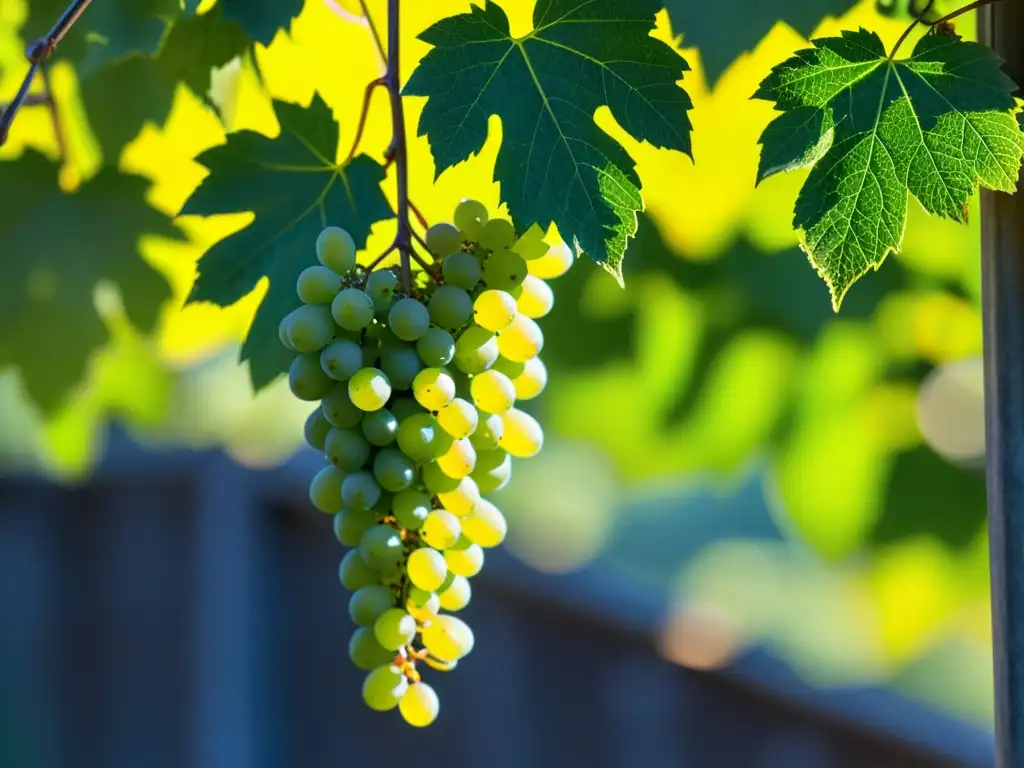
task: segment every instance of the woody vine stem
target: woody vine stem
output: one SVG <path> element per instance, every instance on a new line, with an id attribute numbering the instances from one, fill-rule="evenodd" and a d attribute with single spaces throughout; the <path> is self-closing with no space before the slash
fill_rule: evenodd
<path id="1" fill-rule="evenodd" d="M 396 169 L 396 197 L 397 232 L 393 247 L 399 252 L 401 268 L 401 278 L 403 289 L 410 294 L 412 287 L 411 269 L 412 245 L 412 234 L 409 219 L 408 180 L 408 157 L 400 74 L 400 0 L 388 0 L 388 27 L 387 68 L 384 80 L 390 97 L 392 118 L 392 141 L 389 151 Z"/>

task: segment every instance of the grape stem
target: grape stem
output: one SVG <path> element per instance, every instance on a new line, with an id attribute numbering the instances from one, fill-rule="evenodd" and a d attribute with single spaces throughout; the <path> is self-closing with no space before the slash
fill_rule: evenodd
<path id="1" fill-rule="evenodd" d="M 919 23 L 931 27 L 938 27 L 966 13 L 1000 1 L 1001 0 L 977 0 L 934 21 L 925 21 L 924 17 L 935 3 L 931 0 L 920 13 L 915 13 L 913 21 L 896 42 L 888 56 L 890 62 L 894 59 L 899 49 Z"/>
<path id="2" fill-rule="evenodd" d="M 346 165 L 352 160 L 356 153 L 364 133 L 367 120 L 371 99 L 374 92 L 377 88 L 385 85 L 385 79 L 382 77 L 373 80 L 367 85 L 364 93 L 360 115 L 353 143 L 350 150 L 342 164 Z"/>
<path id="3" fill-rule="evenodd" d="M 49 77 L 44 65 L 63 38 L 90 4 L 92 0 L 73 0 L 46 36 L 28 46 L 26 53 L 30 66 L 14 99 L 0 114 L 0 147 L 6 142 L 12 124 L 21 107 L 34 104 L 45 104 L 49 106 L 58 145 L 64 157 L 66 144 L 50 86 Z M 28 93 L 35 76 L 41 71 L 45 92 L 42 100 L 31 100 Z"/>
<path id="4" fill-rule="evenodd" d="M 388 0 L 388 32 L 386 86 L 390 96 L 392 111 L 392 142 L 390 148 L 396 172 L 397 196 L 396 212 L 397 220 L 397 231 L 393 246 L 399 252 L 401 268 L 401 281 L 404 291 L 410 295 L 412 291 L 411 258 L 413 257 L 409 216 L 407 145 L 400 77 L 400 0 Z"/>

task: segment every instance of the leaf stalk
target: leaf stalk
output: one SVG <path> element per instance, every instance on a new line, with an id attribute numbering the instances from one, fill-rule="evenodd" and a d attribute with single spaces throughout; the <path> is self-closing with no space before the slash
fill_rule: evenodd
<path id="1" fill-rule="evenodd" d="M 925 21 L 923 17 L 933 5 L 935 0 L 931 0 L 922 12 L 915 15 L 914 20 L 902 34 L 889 53 L 888 58 L 891 62 L 905 41 L 918 24 L 923 24 L 930 27 L 937 27 L 951 21 L 956 18 L 969 12 L 1002 0 L 976 0 L 961 8 L 947 14 L 932 22 Z"/>

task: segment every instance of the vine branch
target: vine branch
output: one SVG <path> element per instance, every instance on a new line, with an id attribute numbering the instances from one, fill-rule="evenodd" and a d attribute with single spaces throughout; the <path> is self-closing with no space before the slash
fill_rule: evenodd
<path id="1" fill-rule="evenodd" d="M 386 86 L 390 96 L 392 119 L 392 142 L 389 150 L 396 170 L 397 198 L 396 210 L 397 220 L 397 231 L 393 247 L 399 251 L 401 267 L 401 282 L 406 293 L 412 293 L 411 259 L 413 255 L 409 214 L 407 146 L 400 76 L 400 0 L 388 0 L 388 33 Z"/>
<path id="2" fill-rule="evenodd" d="M 12 124 L 22 106 L 36 104 L 49 104 L 58 144 L 63 154 L 66 147 L 56 108 L 49 85 L 49 79 L 46 72 L 42 71 L 45 90 L 44 98 L 38 101 L 30 100 L 29 91 L 36 74 L 43 70 L 44 64 L 71 28 L 90 4 L 92 0 L 71 0 L 70 4 L 45 37 L 41 38 L 27 47 L 26 54 L 30 66 L 14 99 L 0 115 L 0 146 L 6 143 Z"/>
<path id="3" fill-rule="evenodd" d="M 922 18 L 933 6 L 935 0 L 930 0 L 920 14 L 914 14 L 914 19 L 896 42 L 888 56 L 889 61 L 894 59 L 897 52 L 918 24 L 923 24 L 930 27 L 939 27 L 966 13 L 1002 0 L 976 0 L 957 10 L 949 13 L 933 21 L 926 21 Z"/>

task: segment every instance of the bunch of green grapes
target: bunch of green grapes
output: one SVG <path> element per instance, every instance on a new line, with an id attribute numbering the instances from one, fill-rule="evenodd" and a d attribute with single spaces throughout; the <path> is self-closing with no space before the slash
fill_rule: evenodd
<path id="1" fill-rule="evenodd" d="M 421 666 L 447 672 L 472 650 L 474 638 L 470 627 L 455 615 L 471 600 L 471 579 L 482 569 L 485 550 L 503 543 L 507 523 L 498 508 L 483 497 L 510 482 L 513 458 L 530 458 L 541 450 L 544 434 L 535 419 L 514 405 L 537 396 L 544 389 L 548 374 L 539 356 L 544 340 L 536 321 L 551 310 L 554 295 L 545 280 L 561 275 L 572 265 L 572 253 L 564 246 L 549 248 L 536 225 L 519 237 L 508 220 L 489 217 L 483 204 L 466 199 L 455 209 L 454 224 L 436 224 L 424 238 L 437 263 L 419 274 L 407 293 L 393 268 L 369 272 L 356 264 L 356 249 L 350 234 L 337 227 L 324 228 L 315 245 L 319 264 L 303 271 L 296 282 L 301 305 L 280 322 L 280 342 L 297 353 L 288 373 L 292 392 L 301 400 L 320 402 L 304 426 L 307 443 L 325 454 L 326 464 L 310 482 L 310 499 L 318 509 L 333 516 L 335 536 L 350 549 L 340 562 L 339 581 L 352 593 L 348 609 L 356 627 L 349 644 L 351 662 L 367 673 L 361 694 L 373 710 L 397 709 L 412 726 L 427 726 L 438 716 L 439 698 L 421 676 Z"/>

